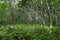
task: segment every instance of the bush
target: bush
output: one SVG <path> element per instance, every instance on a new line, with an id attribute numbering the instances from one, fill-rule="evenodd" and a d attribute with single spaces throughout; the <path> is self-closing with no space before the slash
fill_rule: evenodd
<path id="1" fill-rule="evenodd" d="M 57 28 L 53 27 L 52 28 L 38 25 L 28 25 L 23 24 L 19 25 L 13 25 L 9 26 L 11 25 L 5 26 L 0 27 L 0 40 L 60 40 L 60 28 L 55 27 Z"/>

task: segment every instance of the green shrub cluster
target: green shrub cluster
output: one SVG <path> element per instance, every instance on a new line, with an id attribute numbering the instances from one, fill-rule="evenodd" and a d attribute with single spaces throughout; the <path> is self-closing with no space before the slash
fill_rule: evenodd
<path id="1" fill-rule="evenodd" d="M 22 25 L 13 25 L 9 26 L 11 25 L 5 26 L 0 27 L 0 40 L 60 40 L 60 28 L 56 27 L 51 27 L 53 28 L 49 27 L 45 26 L 47 27 L 43 26 L 37 25 L 26 25 L 20 24 Z"/>

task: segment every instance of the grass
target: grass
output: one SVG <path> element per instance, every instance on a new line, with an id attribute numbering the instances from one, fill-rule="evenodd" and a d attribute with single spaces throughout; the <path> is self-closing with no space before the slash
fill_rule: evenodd
<path id="1" fill-rule="evenodd" d="M 31 25 L 33 24 L 15 24 L 17 25 L 13 25 L 1 26 L 0 29 L 0 40 L 60 40 L 60 27 L 52 27 L 44 26 L 37 24 Z"/>

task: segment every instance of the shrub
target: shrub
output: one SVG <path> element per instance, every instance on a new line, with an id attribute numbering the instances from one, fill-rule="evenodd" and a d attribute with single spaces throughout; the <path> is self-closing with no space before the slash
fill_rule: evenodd
<path id="1" fill-rule="evenodd" d="M 23 24 L 19 25 L 13 25 L 9 26 L 11 25 L 5 26 L 0 27 L 0 40 L 60 40 L 60 28 L 55 27 L 57 28 L 53 27 L 52 28 L 38 25 L 26 25 Z M 51 32 L 50 33 L 50 31 L 51 31 Z"/>

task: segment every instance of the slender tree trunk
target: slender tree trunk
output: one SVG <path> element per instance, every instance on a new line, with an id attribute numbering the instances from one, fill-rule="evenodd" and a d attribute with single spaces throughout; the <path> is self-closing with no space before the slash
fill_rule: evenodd
<path id="1" fill-rule="evenodd" d="M 45 22 L 44 15 L 41 11 L 41 15 L 42 19 L 41 17 L 42 21 L 42 24 L 45 25 Z"/>
<path id="2" fill-rule="evenodd" d="M 52 14 L 51 14 L 49 5 L 47 1 L 47 0 L 46 1 L 46 3 L 48 10 L 50 17 L 50 27 L 52 27 Z"/>
<path id="3" fill-rule="evenodd" d="M 15 23 L 14 20 L 15 22 L 14 17 L 13 11 L 15 11 L 11 9 L 13 9 L 12 6 L 12 0 L 9 0 L 9 11 L 11 15 L 12 18 L 11 21 L 13 25 Z"/>
<path id="4" fill-rule="evenodd" d="M 56 26 L 58 26 L 58 20 L 57 22 L 58 19 L 56 15 L 55 17 L 56 19 Z"/>

